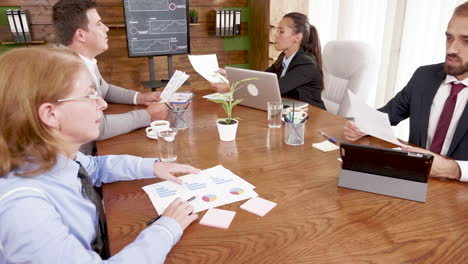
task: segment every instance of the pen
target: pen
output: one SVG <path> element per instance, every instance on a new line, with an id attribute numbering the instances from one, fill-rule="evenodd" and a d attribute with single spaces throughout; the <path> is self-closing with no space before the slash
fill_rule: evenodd
<path id="1" fill-rule="evenodd" d="M 191 98 L 189 102 L 188 100 L 188 104 L 187 102 L 185 106 L 183 109 L 184 110 L 186 110 L 189 106 L 191 103 Z"/>
<path id="2" fill-rule="evenodd" d="M 159 219 L 161 219 L 159 218 L 163 215 L 160 215 L 151 219 L 146 222 L 146 225 L 149 225 L 153 223 Z M 196 197 L 197 196 L 195 196 L 194 196 L 190 198 L 186 201 L 189 202 L 193 201 Z"/>
<path id="3" fill-rule="evenodd" d="M 171 106 L 170 107 L 167 103 L 163 103 L 172 111 L 174 111 Z"/>
<path id="4" fill-rule="evenodd" d="M 292 123 L 296 122 L 295 121 L 294 115 L 295 111 L 295 104 L 293 101 L 293 105 L 292 118 Z"/>
<path id="5" fill-rule="evenodd" d="M 308 114 L 307 116 L 303 118 L 300 122 L 301 123 L 305 123 L 309 118 Z"/>
<path id="6" fill-rule="evenodd" d="M 284 121 L 288 123 L 292 123 L 292 121 L 290 119 L 290 117 L 289 119 L 287 115 L 283 115 Z"/>
<path id="7" fill-rule="evenodd" d="M 321 135 L 325 138 L 331 142 L 335 144 L 337 144 L 338 141 L 335 139 L 329 136 L 322 131 L 320 129 L 319 134 Z"/>

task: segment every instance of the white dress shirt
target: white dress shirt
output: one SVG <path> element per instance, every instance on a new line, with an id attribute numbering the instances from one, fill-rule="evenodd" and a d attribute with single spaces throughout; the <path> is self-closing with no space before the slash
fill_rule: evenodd
<path id="1" fill-rule="evenodd" d="M 80 58 L 82 59 L 85 64 L 85 65 L 91 74 L 91 75 L 92 80 L 95 84 L 97 88 L 99 83 L 98 81 L 98 78 L 95 73 L 97 69 L 97 60 L 94 58 L 91 60 L 86 57 L 79 54 Z M 133 104 L 136 105 L 137 105 L 137 97 L 139 93 L 140 92 L 136 92 L 133 99 Z"/>
<path id="2" fill-rule="evenodd" d="M 284 76 L 286 74 L 287 68 L 288 68 L 290 63 L 294 57 L 297 52 L 297 51 L 288 58 L 285 56 L 283 57 L 282 66 L 283 67 L 282 72 L 280 76 L 280 78 Z"/>
<path id="3" fill-rule="evenodd" d="M 428 128 L 428 135 L 426 145 L 427 150 L 431 145 L 441 113 L 447 99 L 450 94 L 452 82 L 461 83 L 468 87 L 468 78 L 461 81 L 457 80 L 454 76 L 447 75 L 446 79 L 441 84 L 435 96 L 431 106 Z M 440 155 L 446 155 L 448 151 L 454 134 L 461 116 L 468 102 L 468 88 L 464 88 L 458 95 L 453 115 L 441 151 Z M 461 181 L 468 181 L 468 161 L 457 161 L 458 164 L 461 170 Z"/>

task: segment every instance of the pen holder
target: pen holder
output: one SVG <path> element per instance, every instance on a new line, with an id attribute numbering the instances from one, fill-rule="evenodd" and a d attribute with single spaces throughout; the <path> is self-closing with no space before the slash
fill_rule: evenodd
<path id="1" fill-rule="evenodd" d="M 169 122 L 171 123 L 171 127 L 177 128 L 179 130 L 188 128 L 189 124 L 188 119 L 188 114 L 190 110 L 190 108 L 186 109 L 174 109 L 169 111 Z"/>
<path id="2" fill-rule="evenodd" d="M 293 123 L 285 122 L 285 134 L 284 143 L 286 144 L 295 146 L 304 144 L 304 131 L 305 123 Z"/>

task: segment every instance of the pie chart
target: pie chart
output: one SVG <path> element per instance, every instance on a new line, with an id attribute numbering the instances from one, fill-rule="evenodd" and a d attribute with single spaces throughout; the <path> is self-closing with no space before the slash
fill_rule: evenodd
<path id="1" fill-rule="evenodd" d="M 244 191 L 244 190 L 240 188 L 236 187 L 235 188 L 231 188 L 230 191 L 231 194 L 235 195 L 239 195 L 245 192 Z"/>
<path id="2" fill-rule="evenodd" d="M 203 196 L 202 199 L 203 201 L 208 202 L 214 202 L 216 199 L 217 201 L 217 199 L 216 195 L 211 194 L 207 194 Z"/>

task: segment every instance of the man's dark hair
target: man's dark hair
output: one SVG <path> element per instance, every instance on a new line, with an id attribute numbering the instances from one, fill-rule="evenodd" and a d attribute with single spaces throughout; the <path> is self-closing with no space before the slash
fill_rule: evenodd
<path id="1" fill-rule="evenodd" d="M 454 13 L 453 15 L 456 16 L 454 15 L 463 16 L 468 16 L 468 1 L 467 1 L 462 4 L 461 4 L 455 8 Z"/>
<path id="2" fill-rule="evenodd" d="M 55 31 L 56 41 L 64 45 L 68 45 L 72 42 L 73 36 L 77 29 L 83 29 L 87 30 L 88 19 L 87 18 L 86 12 L 91 9 L 95 9 L 97 5 L 95 1 L 91 0 L 59 0 L 53 7 L 53 24 Z"/>

